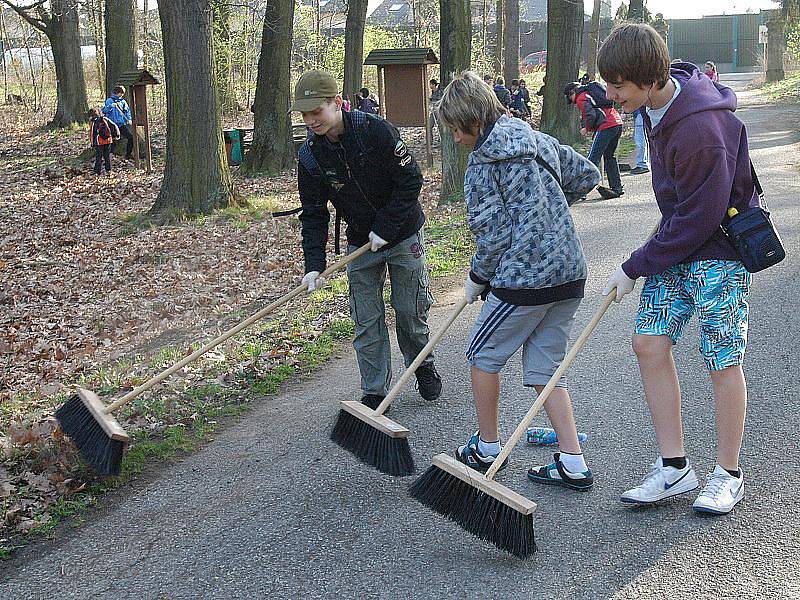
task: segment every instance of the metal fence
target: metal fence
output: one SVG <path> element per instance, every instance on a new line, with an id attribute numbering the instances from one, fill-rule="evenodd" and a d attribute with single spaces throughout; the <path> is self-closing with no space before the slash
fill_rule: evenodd
<path id="1" fill-rule="evenodd" d="M 707 61 L 714 61 L 720 71 L 733 71 L 750 70 L 757 67 L 763 54 L 763 48 L 758 42 L 758 34 L 759 26 L 766 23 L 768 12 L 762 11 L 757 14 L 746 14 L 707 16 L 700 19 L 677 19 L 668 21 L 669 26 L 668 43 L 671 56 L 701 65 Z"/>

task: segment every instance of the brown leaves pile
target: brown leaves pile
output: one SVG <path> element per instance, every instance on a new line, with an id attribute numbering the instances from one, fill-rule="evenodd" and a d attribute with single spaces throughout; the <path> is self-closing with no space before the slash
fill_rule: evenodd
<path id="1" fill-rule="evenodd" d="M 297 286 L 304 271 L 297 218 L 253 218 L 245 212 L 214 216 L 175 226 L 143 227 L 137 224 L 155 201 L 163 173 L 159 167 L 151 174 L 133 170 L 132 162 L 113 157 L 114 174 L 96 179 L 91 170 L 91 160 L 76 166 L 71 159 L 86 148 L 86 131 L 52 132 L 36 130 L 20 116 L 0 112 L 4 134 L 0 139 L 0 333 L 0 546 L 8 535 L 29 530 L 49 520 L 46 507 L 83 489 L 87 478 L 73 446 L 62 436 L 51 413 L 67 387 L 115 360 L 152 357 L 158 349 L 173 344 L 187 348 L 191 342 L 207 340 Z M 277 200 L 271 209 L 299 206 L 294 175 L 290 173 L 274 178 L 235 178 L 244 197 L 269 195 Z M 263 374 L 274 364 L 291 364 L 296 350 L 275 335 L 273 350 L 241 367 Z M 143 405 L 126 414 L 123 427 L 154 429 L 163 425 Z M 418 129 L 403 134 L 423 165 L 424 138 Z M 422 200 L 429 212 L 438 199 L 436 180 L 426 182 Z M 189 367 L 180 374 L 176 391 L 203 377 Z M 145 364 L 130 369 L 143 377 L 150 368 Z M 336 305 L 324 321 L 346 308 Z M 177 417 L 188 422 L 193 416 L 188 413 Z M 122 389 L 131 388 L 131 381 L 121 381 Z"/>

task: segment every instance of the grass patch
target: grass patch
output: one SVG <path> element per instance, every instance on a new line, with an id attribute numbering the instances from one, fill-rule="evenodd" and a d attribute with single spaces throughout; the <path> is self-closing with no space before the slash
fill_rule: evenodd
<path id="1" fill-rule="evenodd" d="M 767 84 L 763 84 L 760 89 L 767 99 L 773 102 L 800 102 L 800 71 L 787 74 L 784 80 Z"/>
<path id="2" fill-rule="evenodd" d="M 466 213 L 463 208 L 451 212 L 445 215 L 431 218 L 427 221 L 425 232 L 428 241 L 426 251 L 426 258 L 432 277 L 438 277 L 450 275 L 465 270 L 469 264 L 470 258 L 474 249 L 474 239 L 466 224 Z"/>

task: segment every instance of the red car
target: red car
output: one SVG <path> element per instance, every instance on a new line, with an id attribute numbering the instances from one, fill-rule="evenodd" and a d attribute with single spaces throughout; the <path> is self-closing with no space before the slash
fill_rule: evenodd
<path id="1" fill-rule="evenodd" d="M 528 73 L 545 70 L 547 62 L 547 52 L 545 49 L 544 51 L 534 52 L 524 57 L 520 65 L 520 73 Z"/>

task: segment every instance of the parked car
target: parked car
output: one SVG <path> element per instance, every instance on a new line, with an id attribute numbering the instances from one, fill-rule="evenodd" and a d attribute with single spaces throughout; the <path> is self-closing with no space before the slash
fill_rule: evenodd
<path id="1" fill-rule="evenodd" d="M 523 58 L 520 67 L 520 73 L 530 73 L 545 70 L 547 62 L 547 50 L 535 52 L 529 54 Z"/>

